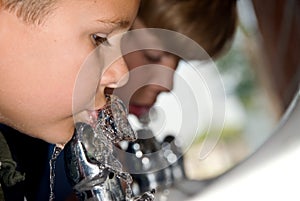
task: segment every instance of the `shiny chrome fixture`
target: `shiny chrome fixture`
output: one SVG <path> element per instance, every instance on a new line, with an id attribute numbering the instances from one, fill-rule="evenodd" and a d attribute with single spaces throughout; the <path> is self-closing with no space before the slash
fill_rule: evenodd
<path id="1" fill-rule="evenodd" d="M 122 165 L 114 154 L 116 147 L 114 144 L 124 140 L 132 141 L 136 139 L 136 134 L 132 129 L 127 119 L 127 114 L 125 106 L 120 99 L 112 95 L 107 97 L 107 104 L 97 112 L 97 120 L 88 123 L 82 122 L 76 123 L 76 129 L 73 137 L 65 147 L 65 155 L 66 171 L 69 181 L 76 193 L 79 199 L 83 201 L 150 201 L 154 200 L 154 191 L 144 193 L 141 196 L 133 197 L 130 185 L 132 181 L 130 174 L 122 170 Z M 122 182 L 124 183 L 126 187 L 122 187 Z"/>

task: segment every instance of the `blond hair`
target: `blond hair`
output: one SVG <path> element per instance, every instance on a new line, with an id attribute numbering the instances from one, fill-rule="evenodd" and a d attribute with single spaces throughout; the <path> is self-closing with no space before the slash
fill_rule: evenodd
<path id="1" fill-rule="evenodd" d="M 16 16 L 23 20 L 24 22 L 31 23 L 41 24 L 47 15 L 52 11 L 57 0 L 0 0 L 0 9 L 3 9 L 16 14 Z"/>
<path id="2" fill-rule="evenodd" d="M 142 0 L 138 16 L 148 28 L 161 28 L 175 31 L 183 34 L 192 39 L 205 49 L 210 56 L 218 56 L 232 40 L 235 30 L 237 19 L 236 0 Z"/>

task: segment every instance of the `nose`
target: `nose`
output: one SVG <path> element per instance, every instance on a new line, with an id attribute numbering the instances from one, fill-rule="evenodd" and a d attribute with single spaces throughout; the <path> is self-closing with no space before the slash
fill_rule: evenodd
<path id="1" fill-rule="evenodd" d="M 159 85 L 156 85 L 155 89 L 161 92 L 168 92 L 173 89 L 174 74 L 176 69 L 178 65 L 179 59 L 175 56 L 171 54 L 165 54 L 161 59 L 161 60 L 159 63 L 160 66 L 157 70 L 156 74 L 157 74 L 154 79 L 160 79 L 155 81 L 159 83 Z"/>
<path id="2" fill-rule="evenodd" d="M 126 84 L 128 80 L 129 76 L 128 72 L 128 68 L 123 58 L 124 57 L 121 57 L 111 64 L 102 74 L 101 80 L 100 83 L 101 86 L 112 88 L 117 88 L 122 86 Z"/>

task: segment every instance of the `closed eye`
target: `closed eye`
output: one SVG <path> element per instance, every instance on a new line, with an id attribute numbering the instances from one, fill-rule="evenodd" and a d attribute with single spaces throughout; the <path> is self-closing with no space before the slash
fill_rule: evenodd
<path id="1" fill-rule="evenodd" d="M 161 54 L 152 54 L 146 51 L 144 51 L 144 56 L 148 61 L 153 63 L 157 63 L 161 62 L 162 56 Z"/>
<path id="2" fill-rule="evenodd" d="M 111 46 L 108 40 L 107 35 L 103 34 L 93 34 L 91 35 L 92 41 L 96 47 L 101 45 L 110 46 Z"/>

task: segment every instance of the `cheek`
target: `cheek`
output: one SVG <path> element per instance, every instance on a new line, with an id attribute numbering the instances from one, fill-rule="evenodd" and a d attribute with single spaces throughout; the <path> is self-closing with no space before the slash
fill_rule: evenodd
<path id="1" fill-rule="evenodd" d="M 73 112 L 76 113 L 86 109 L 93 109 L 95 105 L 95 99 L 97 93 L 97 99 L 103 99 L 105 100 L 104 95 L 103 89 L 98 88 L 100 83 L 101 75 L 104 69 L 104 62 L 102 58 L 96 53 L 98 52 L 93 52 L 86 58 L 80 67 L 77 74 L 74 85 L 73 92 Z M 100 103 L 103 105 L 106 104 L 104 100 L 104 103 Z"/>
<path id="2" fill-rule="evenodd" d="M 124 59 L 127 65 L 129 70 L 130 70 L 134 69 L 138 67 L 142 67 L 144 65 L 150 64 L 145 58 L 143 53 L 141 52 L 143 51 L 135 51 L 137 52 L 133 52 L 128 54 L 124 56 Z"/>
<path id="3" fill-rule="evenodd" d="M 80 98 L 80 104 L 83 105 L 89 102 L 95 90 L 96 84 L 98 77 L 91 79 L 92 75 L 95 75 L 95 69 L 91 69 L 87 71 L 81 71 L 82 64 L 84 61 L 82 55 L 88 55 L 84 52 L 65 51 L 55 47 L 48 46 L 48 50 L 43 50 L 43 55 L 32 57 L 27 50 L 27 55 L 19 55 L 18 60 L 11 64 L 11 68 L 15 71 L 9 71 L 10 73 L 6 75 L 8 85 L 7 87 L 7 93 L 12 97 L 18 97 L 16 101 L 12 102 L 27 110 L 31 113 L 45 119 L 57 118 L 57 119 L 72 115 L 72 109 L 74 94 L 76 87 L 76 80 L 80 77 L 85 77 L 85 90 L 81 93 L 81 96 L 74 98 Z M 53 49 L 58 51 L 50 51 Z M 10 81 L 14 79 L 14 83 Z"/>
<path id="4" fill-rule="evenodd" d="M 46 67 L 45 70 L 47 73 L 45 85 L 49 84 L 49 93 L 44 95 L 48 97 L 55 97 L 59 108 L 63 110 L 72 110 L 72 114 L 75 114 L 85 109 L 90 108 L 91 102 L 93 102 L 103 67 L 99 55 L 84 43 L 77 41 L 70 41 L 71 45 L 67 46 L 62 43 L 51 51 L 48 55 L 53 55 L 52 59 L 48 60 L 48 63 L 52 63 L 51 66 Z M 65 46 L 62 50 L 61 46 Z"/>
<path id="5" fill-rule="evenodd" d="M 23 65 L 25 70 L 19 70 L 8 78 L 10 80 L 16 80 L 16 82 L 10 83 L 7 93 L 9 93 L 11 97 L 17 97 L 16 104 L 24 108 L 28 108 L 29 112 L 39 114 L 32 114 L 40 116 L 47 113 L 49 114 L 49 118 L 51 115 L 58 115 L 58 111 L 61 111 L 61 116 L 70 111 L 71 109 L 72 97 L 72 93 L 75 77 L 76 76 L 75 72 L 63 70 L 63 71 L 55 67 L 58 65 L 50 65 L 42 64 L 37 68 L 32 68 L 33 65 L 26 63 L 29 65 Z"/>

